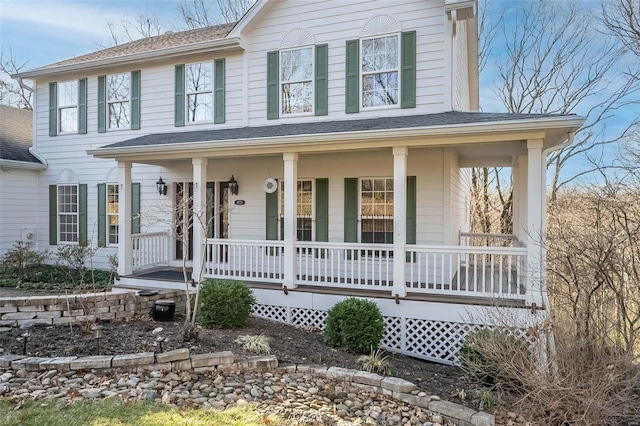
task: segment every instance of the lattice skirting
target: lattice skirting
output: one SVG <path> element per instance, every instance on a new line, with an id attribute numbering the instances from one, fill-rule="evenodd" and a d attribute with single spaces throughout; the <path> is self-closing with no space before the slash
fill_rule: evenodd
<path id="1" fill-rule="evenodd" d="M 385 316 L 385 334 L 381 346 L 390 351 L 396 352 L 431 361 L 447 364 L 457 364 L 457 354 L 466 335 L 474 331 L 488 327 L 484 325 L 434 320 Z M 302 308 L 255 304 L 252 312 L 256 316 L 281 322 L 295 326 L 323 330 L 325 325 L 326 311 Z"/>

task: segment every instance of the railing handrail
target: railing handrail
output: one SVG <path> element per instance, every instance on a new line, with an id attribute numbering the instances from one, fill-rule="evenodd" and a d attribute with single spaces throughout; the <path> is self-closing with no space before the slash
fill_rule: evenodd
<path id="1" fill-rule="evenodd" d="M 517 255 L 526 255 L 528 250 L 524 247 L 496 247 L 474 246 L 456 246 L 434 245 L 406 245 L 406 251 L 424 251 L 435 252 L 433 251 L 442 252 L 462 253 L 479 254 L 494 254 Z"/>
<path id="2" fill-rule="evenodd" d="M 133 234 L 130 236 L 133 238 L 151 237 L 156 236 L 165 236 L 169 234 L 169 232 L 167 231 L 155 231 L 153 232 L 149 232 Z"/>
<path id="3" fill-rule="evenodd" d="M 380 244 L 358 243 L 330 242 L 295 241 L 294 245 L 295 247 L 308 248 L 342 248 L 346 249 L 369 250 L 386 250 L 388 251 L 393 250 L 393 244 Z"/>
<path id="4" fill-rule="evenodd" d="M 515 235 L 511 234 L 495 233 L 484 233 L 466 232 L 462 232 L 462 230 L 459 234 L 460 236 L 469 237 L 487 237 L 496 238 L 515 239 Z"/>
<path id="5" fill-rule="evenodd" d="M 284 241 L 278 240 L 242 240 L 236 239 L 214 238 L 207 238 L 207 244 L 216 244 L 237 245 L 239 244 L 257 246 L 263 246 L 284 247 Z"/>

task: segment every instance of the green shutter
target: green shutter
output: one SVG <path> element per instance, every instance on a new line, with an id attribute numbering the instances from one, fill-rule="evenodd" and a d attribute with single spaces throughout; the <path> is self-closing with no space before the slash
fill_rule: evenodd
<path id="1" fill-rule="evenodd" d="M 140 200 L 141 196 L 140 192 L 141 188 L 140 183 L 132 183 L 131 186 L 131 234 L 139 234 L 141 226 L 140 215 Z"/>
<path id="2" fill-rule="evenodd" d="M 214 106 L 214 123 L 219 124 L 225 123 L 225 59 L 216 59 L 215 64 L 214 97 L 215 95 Z"/>
<path id="3" fill-rule="evenodd" d="M 102 75 L 103 76 L 98 76 L 98 109 L 97 130 L 100 134 L 106 132 L 106 76 Z"/>
<path id="4" fill-rule="evenodd" d="M 416 108 L 416 31 L 402 32 L 401 51 L 401 108 Z"/>
<path id="5" fill-rule="evenodd" d="M 279 240 L 278 236 L 279 232 L 278 227 L 278 191 L 274 191 L 273 193 L 266 193 L 266 240 Z"/>
<path id="6" fill-rule="evenodd" d="M 185 75 L 184 64 L 180 64 L 175 66 L 175 89 L 174 112 L 174 119 L 176 127 L 181 127 L 185 125 Z"/>
<path id="7" fill-rule="evenodd" d="M 358 178 L 344 178 L 344 242 L 357 242 L 358 238 Z"/>
<path id="8" fill-rule="evenodd" d="M 105 247 L 106 245 L 107 224 L 106 221 L 106 184 L 102 183 L 97 185 L 97 242 L 97 247 Z"/>
<path id="9" fill-rule="evenodd" d="M 87 134 L 87 78 L 79 79 L 78 86 L 78 134 Z"/>
<path id="10" fill-rule="evenodd" d="M 142 71 L 139 70 L 131 72 L 131 122 L 130 126 L 132 130 L 139 130 L 141 126 L 141 72 Z"/>
<path id="11" fill-rule="evenodd" d="M 318 46 L 317 44 L 315 54 L 316 55 L 315 62 L 315 115 L 317 116 L 328 115 L 328 44 L 323 44 Z"/>
<path id="12" fill-rule="evenodd" d="M 273 51 L 267 53 L 267 119 L 277 119 L 279 116 L 279 51 Z"/>
<path id="13" fill-rule="evenodd" d="M 357 113 L 359 110 L 359 97 L 360 85 L 359 76 L 360 72 L 359 47 L 359 40 L 351 40 L 346 42 L 346 59 L 345 104 L 345 109 L 346 113 Z"/>
<path id="14" fill-rule="evenodd" d="M 78 231 L 78 241 L 79 245 L 84 246 L 88 246 L 87 231 L 87 184 L 79 184 L 78 205 L 79 218 Z"/>
<path id="15" fill-rule="evenodd" d="M 52 81 L 49 85 L 49 136 L 56 136 L 58 127 L 57 120 L 57 83 Z"/>
<path id="16" fill-rule="evenodd" d="M 329 180 L 326 178 L 320 178 L 316 180 L 315 189 L 316 193 L 315 220 L 316 220 L 316 232 L 315 241 L 322 242 L 328 242 L 328 227 L 329 213 L 328 209 L 329 201 Z"/>
<path id="17" fill-rule="evenodd" d="M 416 244 L 416 218 L 417 214 L 416 203 L 416 176 L 407 176 L 406 212 L 406 244 Z M 410 261 L 410 257 L 407 255 L 407 261 Z"/>
<path id="18" fill-rule="evenodd" d="M 49 185 L 49 245 L 57 245 L 57 206 L 57 185 Z"/>

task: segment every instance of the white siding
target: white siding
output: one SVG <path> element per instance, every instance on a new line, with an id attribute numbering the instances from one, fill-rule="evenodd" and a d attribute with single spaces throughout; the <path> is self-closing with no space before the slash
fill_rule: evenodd
<path id="1" fill-rule="evenodd" d="M 0 169 L 0 256 L 4 255 L 13 245 L 17 241 L 21 239 L 21 229 L 37 229 L 39 222 L 47 219 L 40 214 L 38 207 L 38 192 L 39 172 L 19 169 Z M 37 241 L 47 241 L 48 234 L 36 233 Z"/>
<path id="2" fill-rule="evenodd" d="M 460 168 L 458 162 L 458 157 L 455 155 L 449 172 L 451 177 L 451 204 L 450 209 L 452 221 L 452 240 L 459 245 L 459 232 L 469 232 L 470 222 L 470 214 L 469 210 L 470 194 L 470 168 Z"/>
<path id="3" fill-rule="evenodd" d="M 249 67 L 249 92 L 248 107 L 250 124 L 280 124 L 286 122 L 335 119 L 377 117 L 381 115 L 395 115 L 443 112 L 445 103 L 444 66 L 445 57 L 444 46 L 444 29 L 445 15 L 442 1 L 404 1 L 376 0 L 364 1 L 325 0 L 321 1 L 293 1 L 276 3 L 264 19 L 255 26 L 249 35 L 246 53 Z M 399 22 L 403 31 L 417 30 L 417 109 L 388 108 L 365 111 L 355 114 L 345 114 L 345 41 L 359 38 L 362 27 L 369 18 L 380 14 L 390 15 Z M 266 120 L 266 68 L 267 52 L 279 49 L 281 40 L 286 33 L 295 28 L 303 28 L 314 36 L 316 44 L 329 44 L 329 117 L 290 117 L 273 120 Z"/>
<path id="4" fill-rule="evenodd" d="M 469 73 L 467 37 L 467 21 L 458 21 L 456 24 L 456 33 L 453 39 L 453 109 L 460 111 L 470 111 Z"/>

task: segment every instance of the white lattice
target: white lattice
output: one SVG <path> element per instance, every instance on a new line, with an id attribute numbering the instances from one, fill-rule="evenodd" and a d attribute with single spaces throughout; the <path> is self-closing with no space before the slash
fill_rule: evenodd
<path id="1" fill-rule="evenodd" d="M 384 317 L 385 331 L 385 335 L 381 343 L 384 348 L 391 349 L 402 350 L 402 319 L 397 317 Z"/>
<path id="2" fill-rule="evenodd" d="M 256 316 L 273 320 L 285 323 L 287 323 L 287 307 L 267 305 L 262 305 L 254 304 L 252 308 L 252 313 Z"/>
<path id="3" fill-rule="evenodd" d="M 295 326 L 304 327 L 312 327 L 324 330 L 325 326 L 325 322 L 327 315 L 325 311 L 306 309 L 300 308 L 293 308 L 291 312 L 291 324 Z"/>
<path id="4" fill-rule="evenodd" d="M 469 332 L 477 330 L 482 326 L 467 324 L 450 322 L 413 319 L 406 319 L 406 346 L 404 351 L 426 358 L 445 361 L 451 363 L 457 363 L 457 354 L 465 337 Z"/>

